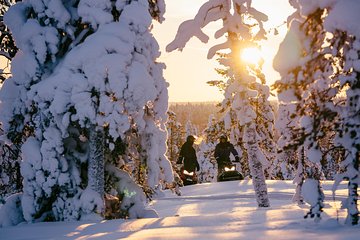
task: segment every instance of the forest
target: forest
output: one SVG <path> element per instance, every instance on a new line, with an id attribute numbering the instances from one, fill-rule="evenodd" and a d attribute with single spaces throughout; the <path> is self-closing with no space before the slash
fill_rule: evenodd
<path id="1" fill-rule="evenodd" d="M 289 1 L 295 12 L 287 18 L 288 31 L 274 59 L 274 69 L 280 73 L 281 78 L 270 87 L 262 70 L 263 61 L 247 62 L 238 57 L 246 49 L 259 48 L 269 32 L 263 26 L 269 17 L 252 6 L 252 0 L 206 0 L 194 17 L 180 24 L 177 33 L 166 48 L 167 52 L 184 49 L 193 36 L 205 44 L 210 38 L 203 30 L 211 22 L 221 23 L 215 34 L 216 43 L 208 48 L 208 59 L 218 59 L 220 67 L 215 69 L 221 80 L 207 82 L 223 93 L 224 97 L 220 103 L 168 103 L 168 84 L 163 74 L 166 64 L 158 61 L 160 54 L 159 45 L 151 31 L 153 21 L 164 22 L 165 0 L 73 0 L 69 1 L 57 0 L 1 0 L 0 36 L 0 55 L 12 66 L 1 71 L 0 106 L 0 165 L 0 227 L 17 225 L 26 222 L 73 221 L 95 219 L 131 219 L 157 217 L 156 212 L 147 208 L 147 204 L 166 190 L 172 191 L 174 195 L 181 196 L 182 182 L 177 162 L 181 146 L 189 135 L 196 136 L 195 142 L 199 183 L 215 182 L 219 168 L 213 153 L 221 135 L 225 135 L 240 155 L 239 172 L 252 183 L 258 208 L 270 208 L 267 180 L 293 180 L 295 187 L 294 201 L 300 204 L 307 202 L 309 207 L 306 217 L 319 221 L 325 207 L 321 180 L 333 180 L 335 190 L 343 181 L 347 182 L 348 194 L 343 206 L 347 211 L 346 225 L 359 225 L 358 201 L 360 136 L 360 37 L 359 20 L 360 2 L 353 0 Z M 270 101 L 271 90 L 277 93 L 278 101 Z M 311 199 L 304 198 L 305 191 L 313 193 Z"/>
<path id="2" fill-rule="evenodd" d="M 186 126 L 186 123 L 189 122 L 197 129 L 198 133 L 201 133 L 206 127 L 210 116 L 213 115 L 216 119 L 220 119 L 222 115 L 220 112 L 219 103 L 217 102 L 169 102 L 169 111 L 174 112 L 176 115 L 179 122 L 184 126 Z"/>
<path id="3" fill-rule="evenodd" d="M 185 126 L 189 122 L 196 128 L 197 134 L 195 135 L 201 135 L 201 133 L 207 126 L 209 120 L 212 115 L 216 119 L 221 119 L 224 114 L 219 111 L 221 111 L 220 102 L 169 102 L 169 111 L 175 113 L 177 117 L 178 122 Z M 270 102 L 274 109 L 274 115 L 277 115 L 278 102 L 274 100 Z"/>

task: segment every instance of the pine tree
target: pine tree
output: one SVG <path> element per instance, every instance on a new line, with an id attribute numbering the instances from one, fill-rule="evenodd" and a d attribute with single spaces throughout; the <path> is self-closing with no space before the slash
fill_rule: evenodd
<path id="1" fill-rule="evenodd" d="M 217 180 L 217 166 L 216 161 L 214 155 L 215 147 L 219 138 L 225 131 L 223 122 L 216 120 L 214 116 L 210 114 L 207 128 L 205 128 L 201 136 L 202 140 L 199 149 L 198 156 L 198 160 L 201 170 L 199 178 L 199 182 L 213 182 Z"/>
<path id="2" fill-rule="evenodd" d="M 180 122 L 177 121 L 177 117 L 175 113 L 171 111 L 168 111 L 168 120 L 166 123 L 168 135 L 167 145 L 168 147 L 167 155 L 169 159 L 174 164 L 177 160 L 178 155 L 181 147 L 181 144 L 184 138 L 184 131 L 182 126 Z"/>
<path id="3" fill-rule="evenodd" d="M 175 185 L 175 191 L 179 196 L 181 193 L 179 188 L 182 183 L 180 177 L 180 169 L 177 164 L 177 161 L 184 137 L 184 131 L 183 127 L 180 122 L 177 121 L 177 116 L 174 112 L 170 111 L 167 112 L 168 116 L 168 120 L 166 123 L 166 128 L 168 133 L 167 146 L 167 150 L 166 154 L 171 163 L 172 167 L 174 171 Z"/>
<path id="4" fill-rule="evenodd" d="M 258 91 L 259 95 L 255 106 L 256 112 L 256 122 L 259 146 L 266 160 L 263 164 L 266 168 L 264 169 L 267 174 L 268 178 L 273 179 L 278 179 L 280 174 L 280 169 L 277 168 L 278 164 L 276 153 L 276 147 L 274 127 L 275 122 L 274 111 L 273 107 L 268 99 L 270 94 L 269 86 L 265 85 L 265 81 L 263 80 L 262 84 L 258 84 Z"/>
<path id="5" fill-rule="evenodd" d="M 295 177 L 293 179 L 293 183 L 296 184 L 296 188 L 295 193 L 292 199 L 292 201 L 297 203 L 299 205 L 304 204 L 304 199 L 302 193 L 302 188 L 305 178 L 304 169 L 305 161 L 305 157 L 304 148 L 300 148 L 300 155 L 297 162 L 297 168 L 295 174 L 294 173 Z"/>
<path id="6" fill-rule="evenodd" d="M 19 150 L 17 145 L 7 145 L 4 141 L 0 141 L 0 166 L 1 164 L 0 173 L 0 202 L 4 202 L 4 199 L 8 196 L 15 193 L 21 192 L 22 188 L 22 179 L 20 171 L 20 163 L 21 159 L 19 155 L 20 150 Z M 1 127 L 0 129 L 0 133 L 2 133 Z"/>
<path id="7" fill-rule="evenodd" d="M 186 137 L 187 136 L 191 135 L 195 136 L 198 136 L 198 128 L 197 130 L 196 125 L 195 127 L 189 119 L 186 123 L 185 128 Z"/>
<path id="8" fill-rule="evenodd" d="M 344 179 L 349 179 L 349 196 L 346 205 L 348 212 L 347 223 L 358 224 L 357 193 L 357 182 L 359 178 L 358 161 L 358 118 L 357 101 L 358 95 L 357 91 L 358 81 L 357 77 L 359 69 L 355 63 L 359 58 L 359 43 L 357 42 L 358 32 L 348 21 L 340 17 L 345 10 L 354 13 L 360 9 L 360 4 L 349 1 L 331 1 L 324 3 L 292 2 L 297 10 L 292 16 L 296 18 L 291 23 L 289 33 L 283 42 L 275 62 L 275 66 L 282 76 L 282 80 L 277 85 L 281 93 L 280 98 L 286 102 L 297 102 L 297 111 L 301 114 L 300 127 L 294 131 L 294 136 L 298 146 L 304 146 L 308 159 L 305 163 L 305 173 L 308 177 L 319 181 L 323 174 L 319 166 L 329 152 L 336 149 L 333 153 L 339 159 L 344 159 L 341 164 L 344 172 L 337 176 L 335 186 Z M 317 202 L 312 202 L 311 216 L 316 218 L 320 215 L 323 198 L 319 197 Z M 293 47 L 295 41 L 298 48 L 291 52 L 287 51 L 290 43 Z M 286 51 L 287 63 L 280 62 Z M 324 144 L 321 140 L 329 138 L 332 142 Z M 321 187 L 318 183 L 317 191 L 321 197 Z M 334 134 L 334 136 L 327 136 L 327 134 Z"/>
<path id="9" fill-rule="evenodd" d="M 346 155 L 340 165 L 344 171 L 336 176 L 335 186 L 337 186 L 338 182 L 344 180 L 348 180 L 348 198 L 343 202 L 344 208 L 347 208 L 348 214 L 346 221 L 347 224 L 355 225 L 359 224 L 359 210 L 357 205 L 358 199 L 358 187 L 360 179 L 359 163 L 360 139 L 360 119 L 358 99 L 360 98 L 360 81 L 359 77 L 360 69 L 356 66 L 360 58 L 360 42 L 358 39 L 359 36 L 353 36 L 352 33 L 339 30 L 337 30 L 335 36 L 337 36 L 342 40 L 336 50 L 337 54 L 341 54 L 341 57 L 344 63 L 341 81 L 341 87 L 346 93 L 346 100 L 344 104 L 340 106 L 339 114 L 341 121 L 341 127 L 336 140 L 346 151 Z"/>
<path id="10" fill-rule="evenodd" d="M 150 32 L 152 17 L 163 21 L 164 4 L 162 0 L 149 2 L 145 0 L 131 1 L 99 1 L 81 0 L 63 1 L 59 0 L 36 2 L 26 1 L 12 6 L 5 16 L 5 20 L 18 44 L 22 55 L 14 58 L 12 66 L 13 77 L 6 81 L 1 90 L 1 121 L 4 125 L 4 130 L 9 140 L 19 139 L 23 156 L 21 170 L 24 180 L 24 192 L 21 200 L 24 219 L 28 221 L 57 220 L 74 220 L 98 217 L 105 212 L 104 193 L 118 196 L 123 217 L 143 217 L 148 214 L 145 208 L 146 198 L 142 189 L 149 188 L 153 193 L 163 182 L 171 184 L 173 180 L 171 165 L 165 156 L 166 148 L 166 138 L 167 84 L 162 76 L 163 64 L 155 62 L 159 54 L 158 45 Z M 139 161 L 145 170 L 141 180 L 142 186 L 137 185 L 134 181 L 124 170 L 128 165 L 135 169 Z M 125 155 L 127 148 L 137 149 L 139 159 L 131 159 Z M 136 147 L 129 142 L 130 136 L 137 136 Z"/>
<path id="11" fill-rule="evenodd" d="M 4 22 L 4 14 L 8 11 L 9 7 L 15 4 L 16 0 L 0 0 L 0 56 L 1 58 L 5 58 L 8 62 L 12 60 L 18 50 L 15 43 L 12 35 L 7 26 Z M 1 77 L 2 81 L 9 77 L 7 77 L 7 73 L 2 72 Z"/>
<path id="12" fill-rule="evenodd" d="M 293 140 L 292 135 L 292 129 L 296 128 L 298 119 L 296 113 L 296 106 L 290 103 L 284 104 L 283 103 L 279 105 L 278 118 L 275 125 L 279 135 L 280 136 L 277 142 L 278 150 L 279 151 L 278 156 L 280 162 L 281 174 L 283 178 L 287 180 L 294 179 L 296 171 L 298 168 L 299 154 L 295 147 L 293 149 L 291 144 Z"/>
<path id="13" fill-rule="evenodd" d="M 297 180 L 300 174 L 304 174 L 305 179 L 308 178 L 314 179 L 320 183 L 320 174 L 313 175 L 312 173 L 319 171 L 320 161 L 322 158 L 322 152 L 319 145 L 319 141 L 327 131 L 332 131 L 333 124 L 332 123 L 336 115 L 333 110 L 332 94 L 337 92 L 329 92 L 328 86 L 332 83 L 328 80 L 331 70 L 331 64 L 323 60 L 324 52 L 318 51 L 325 40 L 325 32 L 322 25 L 323 19 L 324 9 L 317 9 L 308 15 L 307 19 L 293 20 L 288 33 L 280 47 L 280 49 L 274 61 L 274 68 L 280 72 L 284 73 L 281 80 L 275 83 L 275 87 L 279 90 L 279 99 L 284 105 L 292 104 L 296 104 L 296 111 L 299 116 L 299 125 L 292 128 L 291 143 L 295 148 L 302 149 L 303 146 L 306 154 L 303 166 L 304 172 L 297 172 Z M 285 49 L 291 40 L 290 34 L 295 33 L 297 38 L 298 48 L 294 50 L 293 59 L 289 60 L 288 65 L 282 66 L 283 52 L 281 48 Z M 315 209 L 319 212 L 311 212 L 310 217 L 320 217 L 321 209 L 311 205 L 311 209 Z M 322 198 L 318 198 L 319 202 L 311 202 L 317 206 L 322 206 Z M 318 84 L 319 88 L 313 87 L 313 84 Z M 296 182 L 303 185 L 303 180 Z M 301 64 L 302 60 L 306 64 Z M 294 118 L 291 114 L 289 118 Z"/>
<path id="14" fill-rule="evenodd" d="M 227 109 L 229 108 L 233 109 L 236 119 L 240 125 L 244 127 L 242 139 L 245 143 L 245 147 L 248 155 L 250 168 L 257 200 L 259 207 L 266 207 L 270 206 L 267 194 L 267 188 L 262 165 L 266 160 L 259 147 L 257 127 L 254 121 L 256 118 L 256 107 L 258 103 L 258 98 L 262 96 L 262 93 L 264 81 L 264 76 L 261 72 L 261 66 L 246 64 L 238 60 L 241 51 L 245 48 L 257 46 L 256 41 L 265 38 L 265 31 L 263 28 L 263 21 L 267 21 L 267 16 L 251 7 L 251 1 L 235 0 L 231 1 L 223 0 L 210 0 L 201 7 L 194 19 L 183 22 L 180 26 L 174 41 L 169 44 L 165 50 L 172 51 L 176 49 L 182 49 L 192 36 L 198 37 L 202 42 L 208 42 L 208 36 L 200 30 L 211 21 L 222 20 L 224 26 L 215 33 L 216 38 L 226 35 L 227 39 L 224 43 L 213 46 L 209 51 L 208 58 L 211 58 L 218 52 L 220 55 L 220 63 L 224 65 L 226 69 L 222 70 L 224 75 L 228 78 L 228 82 L 225 84 L 224 93 L 225 98 L 222 104 L 223 108 Z M 255 24 L 258 30 L 255 35 L 251 31 Z M 223 49 L 230 50 L 230 53 L 219 53 Z M 256 24 L 246 22 L 245 18 L 253 20 Z M 239 140 L 239 132 L 235 133 Z M 264 93 L 264 96 L 269 96 Z"/>
<path id="15" fill-rule="evenodd" d="M 7 196 L 14 193 L 21 191 L 22 187 L 22 178 L 20 172 L 20 149 L 19 145 L 15 144 L 10 144 L 5 141 L 0 141 L 0 152 L 1 156 L 0 161 L 0 165 L 2 166 L 0 170 L 0 201 Z M 2 84 L 7 78 L 11 77 L 8 67 L 15 55 L 18 50 L 15 43 L 11 33 L 8 28 L 3 19 L 4 14 L 7 12 L 8 8 L 16 2 L 14 0 L 8 1 L 1 0 L 0 3 L 0 57 L 2 62 L 7 63 L 4 67 L 4 69 L 0 69 L 0 83 Z M 3 135 L 3 131 L 2 124 L 0 124 L 0 135 Z"/>

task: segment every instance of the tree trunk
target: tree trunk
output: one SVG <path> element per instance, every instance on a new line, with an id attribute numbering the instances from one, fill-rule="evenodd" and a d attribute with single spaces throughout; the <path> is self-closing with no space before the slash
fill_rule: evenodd
<path id="1" fill-rule="evenodd" d="M 240 162 L 241 166 L 241 169 L 244 177 L 249 176 L 250 174 L 249 166 L 249 162 L 248 159 L 249 159 L 247 150 L 242 142 L 240 145 L 241 151 L 242 149 L 241 164 Z"/>
<path id="2" fill-rule="evenodd" d="M 358 186 L 359 163 L 358 161 L 359 155 L 358 153 L 356 157 L 353 161 L 353 166 L 357 173 L 355 176 L 349 179 L 348 188 L 349 193 L 347 209 L 348 209 L 348 215 L 346 221 L 347 224 L 356 225 L 358 224 L 359 218 L 359 211 L 357 206 L 358 192 L 357 194 Z"/>
<path id="3" fill-rule="evenodd" d="M 305 179 L 304 174 L 305 156 L 304 147 L 301 147 L 300 152 L 300 156 L 298 160 L 298 164 L 295 177 L 294 177 L 293 181 L 296 185 L 297 183 L 295 193 L 293 197 L 293 202 L 297 202 L 297 204 L 304 204 L 304 199 L 302 195 L 302 186 L 304 182 Z"/>
<path id="4" fill-rule="evenodd" d="M 267 192 L 267 186 L 265 181 L 265 177 L 262 165 L 257 156 L 257 151 L 260 151 L 256 139 L 256 126 L 252 123 L 246 127 L 245 132 L 247 138 L 249 166 L 251 174 L 257 202 L 259 207 L 269 207 L 270 205 Z"/>
<path id="5" fill-rule="evenodd" d="M 358 224 L 359 218 L 359 212 L 357 207 L 357 203 L 358 193 L 357 195 L 358 184 L 355 182 L 351 180 L 350 180 L 348 185 L 349 195 L 347 208 L 348 210 L 348 215 L 346 221 L 347 224 L 356 225 Z"/>
<path id="6" fill-rule="evenodd" d="M 89 151 L 88 174 L 88 186 L 93 190 L 97 192 L 102 198 L 104 195 L 104 156 L 104 135 L 102 130 L 96 130 L 94 125 L 90 128 L 89 137 Z"/>

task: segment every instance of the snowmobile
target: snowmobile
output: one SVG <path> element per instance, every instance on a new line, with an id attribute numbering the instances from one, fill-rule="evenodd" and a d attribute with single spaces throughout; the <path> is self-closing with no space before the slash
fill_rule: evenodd
<path id="1" fill-rule="evenodd" d="M 243 180 L 244 178 L 241 173 L 236 170 L 236 165 L 234 164 L 233 164 L 226 166 L 222 171 L 220 168 L 221 173 L 218 176 L 218 182 L 228 181 L 239 180 Z"/>
<path id="2" fill-rule="evenodd" d="M 185 167 L 181 167 L 180 173 L 181 173 L 180 175 L 181 179 L 183 182 L 184 186 L 189 185 L 196 184 L 197 182 L 197 177 L 195 172 L 194 171 L 190 172 L 188 172 L 188 171 L 183 168 Z"/>

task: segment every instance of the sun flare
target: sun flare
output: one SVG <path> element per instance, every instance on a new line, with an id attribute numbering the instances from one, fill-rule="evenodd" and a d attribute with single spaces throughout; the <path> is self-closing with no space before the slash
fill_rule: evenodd
<path id="1" fill-rule="evenodd" d="M 262 53 L 259 48 L 244 48 L 240 54 L 240 56 L 241 60 L 251 64 L 259 64 L 263 58 Z"/>

